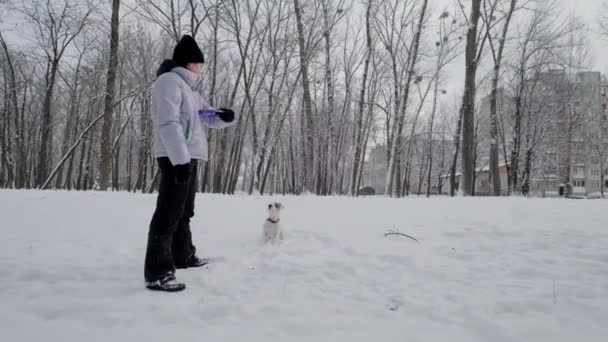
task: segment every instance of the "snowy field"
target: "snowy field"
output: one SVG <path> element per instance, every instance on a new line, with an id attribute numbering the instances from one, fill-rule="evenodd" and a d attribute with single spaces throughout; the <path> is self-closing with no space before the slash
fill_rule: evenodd
<path id="1" fill-rule="evenodd" d="M 203 269 L 180 270 L 176 275 L 189 286 L 184 293 L 161 293 L 145 290 L 143 282 L 143 264 L 148 224 L 156 196 L 127 193 L 0 191 L 0 340 L 8 342 L 35 341 L 147 341 L 234 341 L 238 342 L 297 341 L 391 341 L 527 341 L 608 341 L 608 202 L 599 200 L 456 198 L 365 199 L 298 197 L 279 198 L 287 207 L 282 218 L 287 240 L 280 246 L 259 246 L 258 241 L 269 198 L 199 195 L 192 233 L 200 255 L 226 258 Z M 383 237 L 391 228 L 418 238 L 419 243 L 401 236 Z"/>

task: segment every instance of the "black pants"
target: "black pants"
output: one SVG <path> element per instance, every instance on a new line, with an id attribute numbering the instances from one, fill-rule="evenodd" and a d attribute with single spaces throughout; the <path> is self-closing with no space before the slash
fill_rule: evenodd
<path id="1" fill-rule="evenodd" d="M 149 228 L 144 274 L 146 281 L 153 281 L 161 279 L 169 272 L 175 272 L 175 264 L 184 264 L 195 254 L 195 248 L 192 242 L 190 226 L 190 221 L 194 214 L 194 206 L 196 191 L 197 160 L 191 160 L 190 179 L 184 184 L 178 184 L 175 179 L 175 169 L 168 158 L 157 158 L 161 174 L 159 190 L 156 207 Z"/>

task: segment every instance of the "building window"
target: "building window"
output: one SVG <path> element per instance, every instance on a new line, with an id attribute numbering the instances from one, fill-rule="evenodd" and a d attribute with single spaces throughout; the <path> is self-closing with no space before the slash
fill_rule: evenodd
<path id="1" fill-rule="evenodd" d="M 575 172 L 578 176 L 579 175 L 583 176 L 585 173 L 585 169 L 582 167 L 577 167 Z"/>

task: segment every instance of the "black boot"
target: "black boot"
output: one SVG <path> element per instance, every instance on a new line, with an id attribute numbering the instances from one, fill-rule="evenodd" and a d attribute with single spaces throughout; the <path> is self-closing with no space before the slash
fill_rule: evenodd
<path id="1" fill-rule="evenodd" d="M 172 292 L 177 292 L 185 290 L 186 286 L 184 283 L 177 282 L 174 273 L 170 272 L 164 277 L 160 280 L 153 281 L 149 282 L 146 282 L 146 287 L 151 290 L 159 291 Z"/>
<path id="2" fill-rule="evenodd" d="M 192 257 L 184 263 L 180 263 L 175 265 L 175 268 L 180 269 L 192 268 L 196 267 L 200 267 L 204 266 L 208 264 L 210 260 L 206 258 L 200 258 L 195 255 L 192 255 Z"/>

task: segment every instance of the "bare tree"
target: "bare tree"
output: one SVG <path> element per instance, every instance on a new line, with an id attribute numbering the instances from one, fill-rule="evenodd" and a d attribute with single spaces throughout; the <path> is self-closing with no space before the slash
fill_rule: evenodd
<path id="1" fill-rule="evenodd" d="M 304 115 L 302 121 L 303 134 L 305 138 L 302 142 L 304 157 L 304 178 L 306 191 L 312 191 L 314 181 L 312 168 L 315 163 L 315 157 L 314 153 L 316 149 L 315 143 L 314 120 L 313 116 L 309 74 L 309 70 L 308 66 L 311 52 L 310 47 L 306 45 L 304 26 L 303 21 L 302 8 L 299 0 L 293 0 L 298 32 L 298 41 L 300 53 L 300 65 L 302 76 Z"/>
<path id="2" fill-rule="evenodd" d="M 23 187 L 23 177 L 26 174 L 25 169 L 26 163 L 23 137 L 24 133 L 19 120 L 19 111 L 17 79 L 14 62 L 7 45 L 1 32 L 0 33 L 0 44 L 3 50 L 5 64 L 7 69 L 4 73 L 5 85 L 5 103 L 3 116 L 4 122 L 2 133 L 3 137 L 2 160 L 3 165 L 2 172 L 6 166 L 8 175 L 6 183 L 10 185 L 14 181 L 17 188 Z M 13 176 L 13 162 L 9 161 L 11 152 L 10 147 L 12 133 L 9 135 L 10 125 L 8 121 L 11 117 L 14 117 L 15 123 L 15 147 L 18 151 L 16 155 Z"/>
<path id="3" fill-rule="evenodd" d="M 453 136 L 454 151 L 450 171 L 450 196 L 454 197 L 456 194 L 456 190 L 462 188 L 462 176 L 460 179 L 460 183 L 456 184 L 456 177 L 458 161 L 458 157 L 461 149 L 460 145 L 462 137 L 463 109 L 461 105 L 457 115 L 457 122 L 455 134 Z"/>
<path id="4" fill-rule="evenodd" d="M 438 100 L 440 93 L 439 86 L 441 82 L 441 74 L 444 68 L 457 57 L 459 53 L 458 48 L 461 41 L 460 37 L 455 37 L 459 28 L 456 19 L 449 21 L 449 13 L 446 9 L 441 15 L 439 19 L 439 34 L 437 42 L 435 44 L 438 50 L 436 63 L 435 67 L 435 71 L 430 82 L 434 82 L 433 95 L 433 101 L 429 120 L 428 137 L 428 164 L 427 187 L 427 197 L 430 197 L 432 180 L 433 160 L 433 149 L 434 131 L 435 115 L 437 110 Z M 441 90 L 442 95 L 446 93 L 446 90 Z M 442 149 L 444 148 L 442 144 Z"/>
<path id="5" fill-rule="evenodd" d="M 107 76 L 106 91 L 104 105 L 104 116 L 102 129 L 101 144 L 100 148 L 101 152 L 100 173 L 100 186 L 102 190 L 106 190 L 109 184 L 112 162 L 112 139 L 113 104 L 115 93 L 115 87 L 118 64 L 119 25 L 119 18 L 120 0 L 112 0 L 112 7 L 109 61 L 107 72 Z"/>
<path id="6" fill-rule="evenodd" d="M 75 39 L 89 23 L 91 14 L 95 8 L 92 4 L 65 0 L 58 3 L 49 0 L 43 1 L 36 0 L 31 3 L 23 3 L 17 7 L 18 11 L 24 15 L 32 26 L 32 34 L 45 56 L 46 67 L 45 76 L 45 87 L 41 128 L 42 134 L 38 156 L 37 184 L 41 185 L 48 175 L 49 167 L 52 162 L 53 150 L 53 110 L 52 105 L 58 69 L 61 61 L 67 49 Z"/>
<path id="7" fill-rule="evenodd" d="M 401 173 L 396 171 L 396 166 L 400 165 L 399 157 L 401 154 L 401 150 L 402 141 L 401 137 L 405 122 L 405 117 L 411 88 L 413 81 L 417 79 L 415 72 L 419 57 L 420 41 L 424 28 L 424 24 L 427 19 L 427 12 L 428 0 L 423 0 L 418 14 L 418 18 L 414 34 L 408 48 L 410 52 L 407 56 L 406 69 L 407 75 L 405 81 L 405 87 L 403 91 L 398 109 L 395 109 L 398 114 L 389 133 L 388 160 L 388 168 L 385 193 L 387 195 L 393 195 L 393 184 L 400 184 L 398 175 Z M 400 194 L 400 189 L 395 189 L 396 194 Z"/>
<path id="8" fill-rule="evenodd" d="M 373 0 L 369 0 L 366 5 L 365 20 L 366 44 L 362 81 L 359 99 L 359 106 L 355 117 L 354 136 L 354 148 L 353 165 L 351 179 L 350 193 L 353 195 L 357 195 L 358 189 L 358 176 L 362 167 L 361 162 L 361 156 L 364 151 L 362 148 L 364 136 L 363 132 L 364 128 L 363 119 L 363 114 L 365 106 L 365 93 L 367 89 L 367 82 L 372 54 L 373 50 L 370 19 L 372 15 Z"/>
<path id="9" fill-rule="evenodd" d="M 463 171 L 461 179 L 461 186 L 465 195 L 472 195 L 474 183 L 475 162 L 474 157 L 474 146 L 475 142 L 474 127 L 475 106 L 476 84 L 476 77 L 479 60 L 481 54 L 480 41 L 478 34 L 478 30 L 479 20 L 481 16 L 481 0 L 472 0 L 470 16 L 468 20 L 468 26 L 466 42 L 465 79 L 464 93 L 462 107 L 462 157 Z"/>
<path id="10" fill-rule="evenodd" d="M 605 1 L 602 5 L 602 10 L 598 11 L 598 24 L 600 33 L 604 36 L 608 36 L 608 14 L 606 10 L 607 8 L 608 10 L 608 5 Z"/>
<path id="11" fill-rule="evenodd" d="M 82 72 L 85 57 L 94 45 L 98 43 L 97 37 L 85 33 L 74 42 L 74 48 L 78 54 L 77 60 L 73 70 L 66 74 L 62 71 L 59 72 L 59 76 L 64 82 L 69 94 L 67 114 L 64 127 L 63 141 L 61 151 L 61 155 L 66 155 L 70 146 L 74 141 L 78 126 L 79 114 L 82 107 L 83 98 L 83 94 L 86 87 Z M 73 153 L 70 158 L 65 180 L 63 176 L 63 168 L 60 168 L 56 177 L 55 188 L 66 187 L 71 190 L 71 184 L 70 180 L 72 176 L 74 157 Z"/>
<path id="12" fill-rule="evenodd" d="M 509 175 L 511 188 L 509 192 L 519 192 L 519 168 L 521 148 L 524 136 L 523 135 L 524 121 L 528 107 L 528 95 L 533 92 L 537 82 L 531 82 L 539 73 L 543 69 L 560 62 L 556 57 L 560 54 L 560 50 L 566 45 L 564 40 L 575 27 L 572 22 L 555 22 L 555 12 L 551 9 L 552 4 L 546 4 L 546 7 L 541 7 L 534 11 L 517 44 L 518 51 L 516 59 L 513 64 L 513 71 L 515 83 L 513 102 L 514 115 L 510 147 L 510 156 Z M 563 113 L 567 106 L 568 88 L 566 84 L 569 77 L 564 73 L 565 79 L 559 79 L 550 80 L 551 87 L 555 87 L 557 92 L 555 96 L 560 101 L 567 101 L 557 106 L 559 112 Z M 570 133 L 564 132 L 564 138 L 567 142 L 559 145 L 567 149 L 570 144 Z M 563 168 L 569 175 L 570 161 L 564 161 L 568 166 Z M 531 152 L 527 152 L 526 160 L 531 161 Z M 567 156 L 571 153 L 562 151 L 562 156 Z"/>
<path id="13" fill-rule="evenodd" d="M 510 0 L 508 9 L 506 11 L 505 19 L 497 42 L 492 34 L 488 34 L 488 40 L 494 63 L 491 94 L 490 101 L 490 161 L 489 172 L 493 190 L 494 196 L 501 196 L 501 186 L 499 170 L 498 124 L 497 108 L 498 96 L 498 91 L 499 81 L 501 74 L 502 61 L 512 18 L 517 7 L 518 0 Z M 487 7 L 484 2 L 484 9 L 487 14 L 483 17 L 486 21 L 486 27 L 490 27 L 493 14 L 487 12 Z"/>
<path id="14" fill-rule="evenodd" d="M 178 42 L 183 34 L 189 33 L 195 40 L 202 24 L 208 18 L 208 6 L 205 5 L 205 0 L 187 0 L 183 1 L 177 0 L 164 0 L 160 1 L 148 0 L 135 0 L 135 5 L 130 8 L 135 12 L 144 20 L 161 28 L 161 30 L 176 42 Z"/>
<path id="15" fill-rule="evenodd" d="M 338 166 L 337 161 L 339 157 L 336 153 L 337 145 L 336 128 L 334 122 L 336 121 L 334 117 L 335 111 L 335 89 L 332 56 L 332 36 L 335 26 L 348 14 L 348 9 L 344 8 L 345 4 L 345 0 L 339 0 L 334 4 L 334 0 L 322 0 L 323 20 L 323 29 L 325 60 L 325 89 L 324 89 L 326 101 L 325 106 L 325 120 L 328 126 L 323 130 L 323 145 L 320 150 L 321 155 L 319 159 L 320 163 L 317 170 L 321 174 L 319 178 L 317 193 L 324 195 L 331 193 Z"/>

